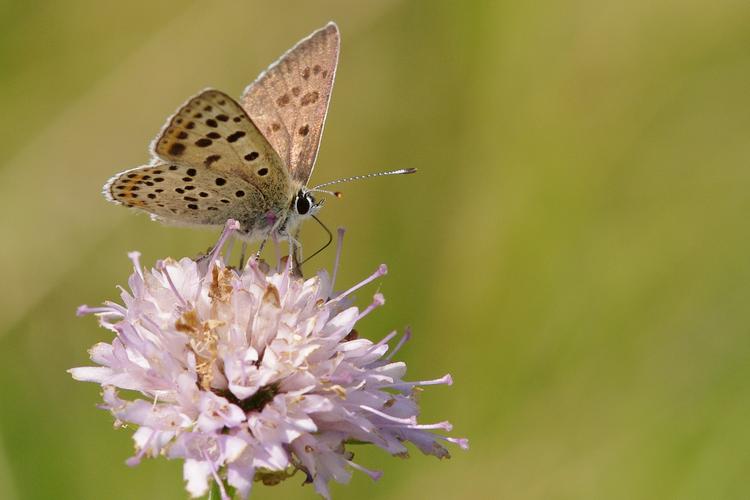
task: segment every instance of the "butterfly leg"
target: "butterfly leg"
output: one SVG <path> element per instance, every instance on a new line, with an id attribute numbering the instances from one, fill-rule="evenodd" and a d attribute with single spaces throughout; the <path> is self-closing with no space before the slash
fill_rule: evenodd
<path id="1" fill-rule="evenodd" d="M 301 256 L 301 251 L 302 245 L 295 237 L 288 233 L 289 251 L 288 262 L 290 262 L 292 266 L 292 272 L 297 276 L 302 277 L 302 273 L 301 264 L 302 261 Z"/>
<path id="2" fill-rule="evenodd" d="M 243 241 L 241 246 L 240 261 L 240 265 L 239 270 L 244 269 L 245 263 L 245 258 L 247 247 L 247 242 Z"/>
<path id="3" fill-rule="evenodd" d="M 233 237 L 228 240 L 226 248 L 224 252 L 224 261 L 228 264 L 226 265 L 230 265 L 231 261 L 232 252 L 234 248 L 236 240 L 236 239 L 237 238 Z"/>
<path id="4" fill-rule="evenodd" d="M 262 240 L 260 245 L 255 255 L 255 260 L 259 262 L 261 254 L 268 240 L 268 236 Z"/>
<path id="5" fill-rule="evenodd" d="M 276 268 L 280 273 L 282 270 L 282 254 L 281 245 L 278 236 L 274 233 L 272 236 L 272 241 L 274 245 L 274 253 L 276 257 Z"/>

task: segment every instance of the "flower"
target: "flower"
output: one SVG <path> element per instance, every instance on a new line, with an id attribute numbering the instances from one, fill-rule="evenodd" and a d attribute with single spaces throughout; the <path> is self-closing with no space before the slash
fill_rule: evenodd
<path id="1" fill-rule="evenodd" d="M 325 271 L 307 280 L 295 275 L 287 265 L 276 271 L 252 258 L 241 271 L 228 267 L 219 252 L 239 224 L 229 221 L 218 243 L 206 259 L 160 260 L 152 270 L 142 269 L 137 252 L 130 254 L 135 270 L 129 279 L 130 292 L 122 290 L 122 305 L 107 301 L 103 307 L 80 306 L 79 314 L 97 314 L 101 325 L 115 334 L 111 343 L 97 343 L 89 352 L 95 366 L 70 369 L 73 378 L 103 385 L 103 408 L 112 412 L 118 424 L 134 424 L 136 454 L 127 463 L 135 466 L 143 457 L 163 455 L 184 460 L 184 475 L 190 495 L 203 496 L 215 480 L 223 498 L 229 498 L 227 484 L 244 499 L 249 495 L 254 480 L 273 485 L 301 470 L 320 495 L 329 498 L 328 482 L 347 482 L 354 468 L 376 479 L 381 475 L 354 462 L 348 447 L 352 444 L 371 443 L 396 456 L 408 456 L 406 442 L 413 442 L 422 452 L 442 458 L 450 456 L 442 441 L 468 448 L 467 440 L 448 437 L 434 431 L 450 431 L 450 423 L 419 424 L 415 392 L 422 386 L 453 383 L 449 375 L 431 381 L 405 382 L 406 364 L 391 359 L 409 337 L 408 330 L 390 353 L 389 346 L 396 331 L 376 343 L 360 337 L 354 328 L 357 321 L 385 302 L 379 292 L 363 311 L 351 305 L 352 293 L 387 273 L 384 264 L 372 275 L 339 295 L 332 291 L 339 257 L 331 280 Z M 121 396 L 119 390 L 137 395 L 133 400 Z"/>

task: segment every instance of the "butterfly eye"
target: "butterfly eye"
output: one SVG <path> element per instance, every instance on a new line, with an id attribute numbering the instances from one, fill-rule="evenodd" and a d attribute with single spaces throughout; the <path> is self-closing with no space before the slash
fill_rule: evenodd
<path id="1" fill-rule="evenodd" d="M 304 194 L 301 192 L 297 195 L 296 202 L 296 212 L 301 215 L 304 215 L 308 213 L 314 201 L 309 194 Z"/>

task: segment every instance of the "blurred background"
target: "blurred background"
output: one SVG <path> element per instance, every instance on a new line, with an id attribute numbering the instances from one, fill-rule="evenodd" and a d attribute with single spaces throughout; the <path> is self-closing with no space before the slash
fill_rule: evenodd
<path id="1" fill-rule="evenodd" d="M 176 106 L 207 85 L 235 95 L 296 41 L 333 18 L 342 30 L 342 53 L 331 108 L 313 182 L 397 167 L 419 167 L 419 175 L 342 185 L 343 200 L 329 200 L 321 216 L 330 227 L 347 226 L 340 286 L 356 282 L 385 261 L 391 273 L 379 284 L 388 304 L 363 322 L 359 333 L 377 340 L 391 329 L 412 325 L 415 337 L 399 355 L 409 363 L 411 380 L 453 374 L 454 386 L 429 388 L 421 397 L 425 421 L 449 419 L 473 447 L 442 463 L 415 450 L 406 462 L 372 449 L 358 452 L 358 462 L 386 473 L 377 485 L 358 472 L 349 486 L 333 486 L 334 498 L 675 499 L 742 499 L 750 497 L 750 196 L 750 2 L 737 0 L 473 2 L 430 1 L 126 2 L 27 2 L 0 0 L 0 211 L 2 288 L 0 299 L 0 499 L 186 498 L 179 461 L 150 460 L 131 470 L 123 462 L 132 453 L 131 430 L 112 430 L 112 416 L 94 407 L 100 399 L 97 385 L 74 382 L 65 369 L 88 364 L 87 348 L 111 337 L 90 318 L 75 318 L 75 307 L 118 298 L 117 284 L 125 284 L 131 268 L 125 252 L 139 249 L 147 266 L 159 258 L 197 255 L 215 241 L 217 232 L 164 227 L 103 199 L 99 189 L 113 173 L 148 162 L 147 146 Z M 253 498 L 316 498 L 297 476 L 276 488 L 256 487 Z M 326 240 L 320 228 L 308 223 L 302 238 L 308 248 Z M 333 250 L 308 264 L 307 270 L 331 266 Z M 373 287 L 359 295 L 368 304 Z"/>

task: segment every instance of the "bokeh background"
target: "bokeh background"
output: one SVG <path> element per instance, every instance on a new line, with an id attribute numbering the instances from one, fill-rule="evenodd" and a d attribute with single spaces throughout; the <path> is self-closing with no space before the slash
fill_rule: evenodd
<path id="1" fill-rule="evenodd" d="M 129 430 L 113 431 L 111 415 L 96 409 L 99 387 L 72 381 L 65 369 L 88 364 L 86 349 L 109 335 L 91 318 L 75 318 L 75 307 L 114 298 L 131 270 L 125 252 L 140 249 L 145 265 L 165 256 L 197 255 L 214 241 L 216 232 L 163 227 L 102 199 L 99 188 L 112 173 L 147 162 L 147 146 L 168 115 L 190 95 L 209 85 L 236 95 L 263 69 L 300 38 L 332 19 L 339 23 L 343 41 L 339 71 L 314 182 L 376 170 L 417 166 L 419 175 L 343 185 L 344 199 L 329 201 L 321 215 L 328 225 L 348 227 L 340 284 L 355 282 L 386 261 L 391 272 L 380 284 L 388 305 L 366 319 L 359 332 L 376 339 L 391 329 L 412 325 L 415 336 L 402 353 L 413 379 L 453 374 L 455 385 L 428 389 L 422 397 L 425 421 L 452 420 L 455 435 L 470 437 L 472 449 L 441 462 L 416 452 L 405 462 L 371 449 L 357 453 L 361 464 L 386 472 L 378 484 L 357 472 L 349 486 L 333 486 L 334 498 L 673 499 L 741 499 L 750 498 L 750 84 L 750 4 L 745 0 L 458 2 L 443 0 L 402 1 L 102 2 L 95 0 L 28 2 L 0 0 L 0 284 L 0 499 L 185 498 L 179 462 L 152 459 L 131 470 L 123 462 L 133 452 Z M 257 487 L 253 498 L 316 498 L 298 477 L 274 488 Z M 308 223 L 302 239 L 309 248 L 325 240 L 322 230 Z M 331 250 L 307 267 L 330 266 Z"/>

